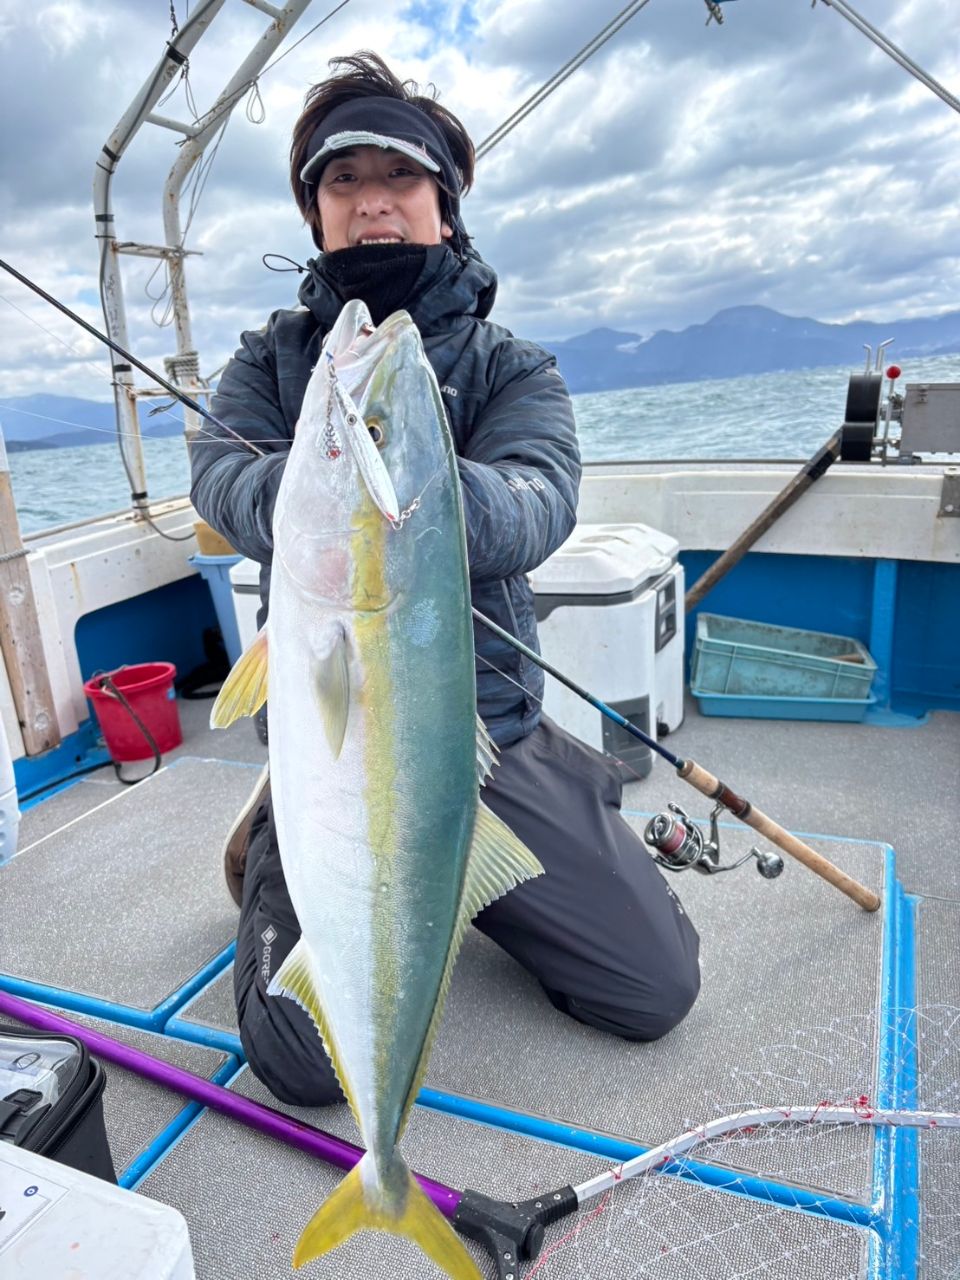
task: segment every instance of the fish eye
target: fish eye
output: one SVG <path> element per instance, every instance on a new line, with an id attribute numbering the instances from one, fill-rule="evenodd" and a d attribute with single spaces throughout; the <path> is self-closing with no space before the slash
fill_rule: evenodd
<path id="1" fill-rule="evenodd" d="M 366 423 L 371 439 L 378 448 L 382 448 L 385 442 L 385 433 L 379 419 L 373 418 Z"/>

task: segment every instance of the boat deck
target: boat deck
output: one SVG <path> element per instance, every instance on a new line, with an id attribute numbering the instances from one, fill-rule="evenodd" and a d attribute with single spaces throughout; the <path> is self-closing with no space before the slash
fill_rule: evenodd
<path id="1" fill-rule="evenodd" d="M 703 990 L 686 1022 L 658 1043 L 633 1045 L 580 1026 L 555 1011 L 532 978 L 476 931 L 464 947 L 425 1089 L 402 1145 L 413 1168 L 451 1186 L 513 1201 L 579 1182 L 698 1123 L 752 1106 L 851 1102 L 960 1111 L 960 872 L 954 850 L 960 819 L 960 714 L 936 713 L 914 728 L 704 718 L 692 702 L 669 747 L 698 761 L 883 897 L 884 908 L 871 916 L 789 858 L 781 878 L 767 882 L 750 868 L 710 878 L 688 872 L 670 879 L 702 935 Z M 220 843 L 266 756 L 249 723 L 214 735 L 205 726 L 209 703 L 180 703 L 185 741 L 156 775 L 137 787 L 121 787 L 108 767 L 66 787 L 24 813 L 18 856 L 0 869 L 0 988 L 44 1003 L 263 1102 L 278 1105 L 244 1066 L 232 1002 L 231 961 L 237 914 L 222 879 Z M 548 1230 L 544 1254 L 515 1273 L 542 1277 L 770 1278 L 960 1277 L 960 1134 L 786 1124 L 709 1143 L 663 1171 L 643 1176 Z M 178 1208 L 188 1223 L 200 1280 L 276 1280 L 289 1274 L 292 1249 L 303 1224 L 341 1175 L 315 1160 L 109 1065 L 104 1111 L 121 1183 Z M 406 1241 L 368 1232 L 299 1274 L 404 1280 L 441 1274 Z M 649 778 L 625 787 L 624 816 L 638 827 L 671 799 L 701 818 L 708 805 L 658 760 Z M 292 1113 L 353 1142 L 358 1139 L 347 1107 Z M 724 862 L 746 853 L 756 835 L 732 820 L 722 826 Z M 495 1275 L 492 1259 L 474 1250 L 484 1275 Z"/>

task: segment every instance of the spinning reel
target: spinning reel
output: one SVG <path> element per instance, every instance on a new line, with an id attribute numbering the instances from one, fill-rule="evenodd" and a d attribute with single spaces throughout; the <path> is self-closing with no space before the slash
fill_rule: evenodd
<path id="1" fill-rule="evenodd" d="M 649 821 L 644 831 L 644 840 L 652 848 L 654 860 L 665 869 L 676 872 L 691 868 L 704 875 L 711 875 L 736 869 L 746 863 L 752 857 L 756 859 L 756 869 L 765 879 L 775 879 L 782 873 L 784 861 L 778 854 L 770 852 L 764 853 L 754 846 L 741 858 L 732 864 L 720 865 L 720 845 L 718 827 L 718 816 L 725 806 L 718 803 L 710 814 L 710 838 L 706 842 L 701 830 L 677 804 L 668 803 L 669 812 L 660 812 Z"/>

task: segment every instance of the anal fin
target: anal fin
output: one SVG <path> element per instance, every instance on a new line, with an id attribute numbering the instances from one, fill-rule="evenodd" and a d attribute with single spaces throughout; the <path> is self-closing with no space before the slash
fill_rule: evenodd
<path id="1" fill-rule="evenodd" d="M 318 991 L 309 952 L 304 941 L 301 937 L 275 973 L 267 988 L 267 994 L 271 996 L 282 995 L 292 999 L 306 1011 L 316 1027 L 331 1061 L 339 1083 L 359 1127 L 361 1121 L 340 1056 L 339 1050 Z"/>

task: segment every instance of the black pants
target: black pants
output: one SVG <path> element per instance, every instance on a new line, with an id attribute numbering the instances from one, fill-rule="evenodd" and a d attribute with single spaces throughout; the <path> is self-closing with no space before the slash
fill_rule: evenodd
<path id="1" fill-rule="evenodd" d="M 539 979 L 553 1005 L 579 1021 L 630 1040 L 655 1040 L 677 1025 L 693 1005 L 699 990 L 698 935 L 643 844 L 619 813 L 622 787 L 616 765 L 545 718 L 528 737 L 500 752 L 500 763 L 482 794 L 485 803 L 524 841 L 544 865 L 545 874 L 514 889 L 480 913 L 474 923 Z M 288 998 L 266 996 L 266 985 L 301 934 L 282 873 L 270 805 L 256 815 L 247 860 L 234 973 L 240 1037 L 251 1068 L 276 1097 L 290 1104 L 321 1105 L 340 1099 L 340 1091 L 316 1031 L 305 1012 Z"/>

